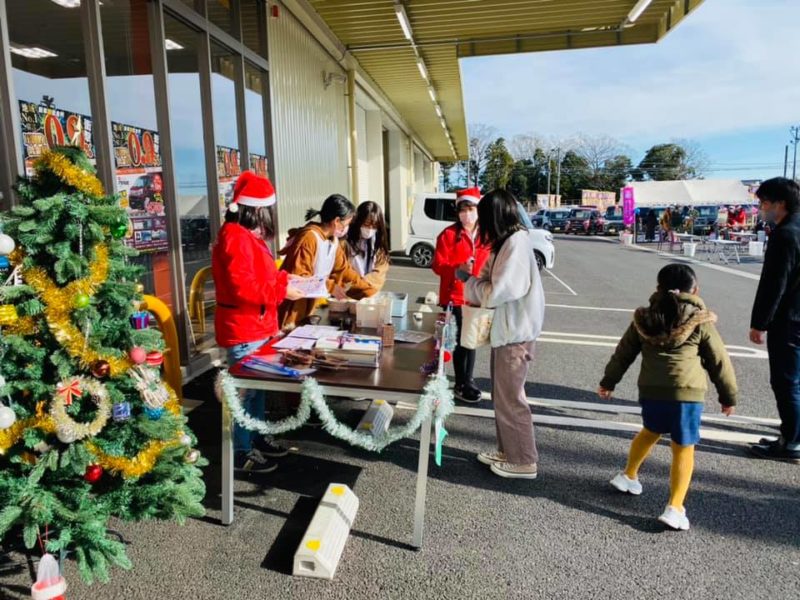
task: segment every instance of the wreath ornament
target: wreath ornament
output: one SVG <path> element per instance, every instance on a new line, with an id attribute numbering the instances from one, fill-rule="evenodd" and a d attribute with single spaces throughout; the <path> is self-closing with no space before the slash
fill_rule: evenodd
<path id="1" fill-rule="evenodd" d="M 51 402 L 50 415 L 55 425 L 56 434 L 59 440 L 64 443 L 71 443 L 89 437 L 94 437 L 104 428 L 111 414 L 111 404 L 108 393 L 104 385 L 97 380 L 81 376 L 78 376 L 61 382 L 58 386 L 58 390 Z M 88 394 L 97 407 L 97 412 L 93 420 L 87 423 L 80 423 L 71 418 L 66 412 L 66 408 L 78 394 Z"/>

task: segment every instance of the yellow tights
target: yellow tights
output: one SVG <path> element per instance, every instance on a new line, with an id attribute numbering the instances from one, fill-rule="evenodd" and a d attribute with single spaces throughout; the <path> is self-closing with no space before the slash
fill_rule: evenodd
<path id="1" fill-rule="evenodd" d="M 694 464 L 694 445 L 684 446 L 671 442 L 673 456 L 670 477 L 670 492 L 669 505 L 683 511 L 683 505 L 691 481 Z M 658 441 L 662 435 L 643 428 L 631 443 L 627 464 L 624 473 L 631 479 L 637 479 L 639 469 L 647 456 Z"/>

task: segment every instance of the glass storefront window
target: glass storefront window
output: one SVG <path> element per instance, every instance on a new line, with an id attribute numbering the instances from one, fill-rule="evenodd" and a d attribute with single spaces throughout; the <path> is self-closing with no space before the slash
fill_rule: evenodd
<path id="1" fill-rule="evenodd" d="M 168 15 L 164 15 L 165 35 L 180 47 L 167 52 L 169 101 L 175 176 L 178 190 L 177 209 L 180 222 L 184 282 L 190 317 L 189 356 L 213 345 L 213 304 L 214 294 L 211 273 L 209 206 L 207 195 L 207 177 L 204 154 L 203 122 L 198 58 L 200 46 L 200 33 Z"/>
<path id="2" fill-rule="evenodd" d="M 90 158 L 94 158 L 91 112 L 84 47 L 79 10 L 62 6 L 48 0 L 28 0 L 24 2 L 6 2 L 7 11 L 13 82 L 20 113 L 22 148 L 27 173 L 31 175 L 33 160 L 49 147 L 67 144 L 82 146 Z"/>
<path id="3" fill-rule="evenodd" d="M 240 7 L 242 26 L 242 40 L 248 48 L 264 58 L 267 58 L 266 42 L 267 12 L 266 4 L 261 0 L 242 0 Z"/>
<path id="4" fill-rule="evenodd" d="M 217 156 L 217 173 L 219 189 L 219 209 L 224 216 L 225 208 L 231 201 L 235 182 L 241 172 L 241 159 L 239 148 L 235 87 L 235 66 L 234 61 L 238 59 L 230 50 L 213 42 L 211 48 L 212 70 L 211 80 L 214 130 Z"/>
<path id="5" fill-rule="evenodd" d="M 138 0 L 119 0 L 101 5 L 101 20 L 107 78 L 106 82 L 107 102 L 111 123 L 116 184 L 121 206 L 127 209 L 132 225 L 126 244 L 139 250 L 140 255 L 131 260 L 143 266 L 144 273 L 141 281 L 147 294 L 155 295 L 170 306 L 174 306 L 172 294 L 167 217 L 173 207 L 166 207 L 162 193 L 162 165 L 159 134 L 157 124 L 146 4 Z"/>
<path id="6" fill-rule="evenodd" d="M 245 61 L 245 92 L 246 124 L 250 169 L 261 175 L 266 176 L 268 172 L 267 167 L 269 158 L 267 156 L 264 115 L 263 86 L 267 76 L 267 72 Z"/>
<path id="7" fill-rule="evenodd" d="M 209 21 L 221 29 L 226 33 L 238 38 L 238 34 L 235 31 L 233 24 L 231 5 L 231 0 L 207 0 L 206 8 L 207 10 L 207 17 Z M 244 0 L 245 4 L 249 0 Z"/>

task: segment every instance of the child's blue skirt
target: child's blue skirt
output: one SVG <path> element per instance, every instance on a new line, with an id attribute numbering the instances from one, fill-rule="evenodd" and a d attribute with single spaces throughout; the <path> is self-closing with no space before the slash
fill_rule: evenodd
<path id="1" fill-rule="evenodd" d="M 670 434 L 672 441 L 679 445 L 685 446 L 698 444 L 700 437 L 700 428 L 703 403 L 695 402 L 640 400 L 642 411 L 643 426 L 653 432 L 663 434 Z"/>

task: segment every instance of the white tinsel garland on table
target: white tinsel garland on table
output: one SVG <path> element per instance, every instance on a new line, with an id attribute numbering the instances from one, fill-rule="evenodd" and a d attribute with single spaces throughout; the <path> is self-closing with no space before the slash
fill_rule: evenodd
<path id="1" fill-rule="evenodd" d="M 268 422 L 249 416 L 241 405 L 241 400 L 232 378 L 227 371 L 223 369 L 216 380 L 216 392 L 220 401 L 224 401 L 236 423 L 247 430 L 254 431 L 262 435 L 277 435 L 300 427 L 308 420 L 312 407 L 319 416 L 326 431 L 335 437 L 355 446 L 371 451 L 380 451 L 389 445 L 416 432 L 427 418 L 432 417 L 441 424 L 454 409 L 452 392 L 449 388 L 446 376 L 433 374 L 426 385 L 420 398 L 416 412 L 405 425 L 391 428 L 380 436 L 358 432 L 338 421 L 325 401 L 321 386 L 312 378 L 308 378 L 302 383 L 301 402 L 295 415 L 278 422 Z"/>

